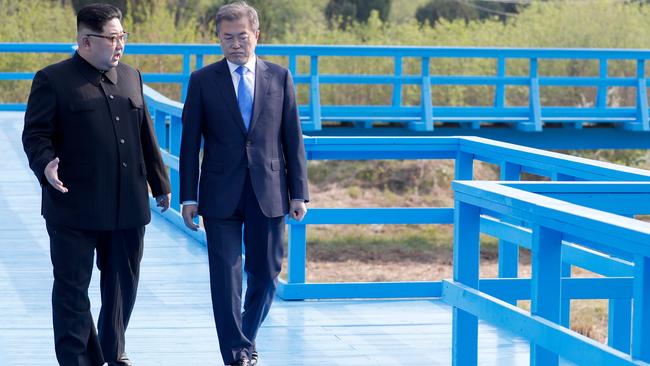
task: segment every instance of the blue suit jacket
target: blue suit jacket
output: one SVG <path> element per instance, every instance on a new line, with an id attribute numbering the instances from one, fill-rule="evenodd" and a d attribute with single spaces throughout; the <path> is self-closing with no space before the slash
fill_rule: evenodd
<path id="1" fill-rule="evenodd" d="M 196 200 L 199 204 L 199 214 L 206 217 L 225 218 L 231 216 L 239 202 L 248 168 L 252 185 L 262 211 L 268 218 L 288 214 L 289 199 L 308 199 L 308 188 L 306 158 L 292 79 L 288 70 L 280 66 L 257 58 L 253 110 L 249 131 L 246 130 L 238 105 L 229 69 L 225 59 L 205 67 L 192 73 L 182 116 L 183 126 L 180 156 L 180 201 Z M 204 141 L 203 161 L 199 172 L 199 154 L 202 137 Z"/>

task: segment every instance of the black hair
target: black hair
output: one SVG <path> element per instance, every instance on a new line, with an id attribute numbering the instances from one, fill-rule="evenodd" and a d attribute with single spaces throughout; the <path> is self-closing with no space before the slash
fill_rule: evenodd
<path id="1" fill-rule="evenodd" d="M 77 14 L 77 30 L 82 26 L 84 26 L 95 32 L 101 33 L 105 24 L 112 19 L 116 18 L 121 21 L 122 19 L 122 13 L 119 8 L 109 4 L 103 3 L 95 3 L 83 7 Z"/>

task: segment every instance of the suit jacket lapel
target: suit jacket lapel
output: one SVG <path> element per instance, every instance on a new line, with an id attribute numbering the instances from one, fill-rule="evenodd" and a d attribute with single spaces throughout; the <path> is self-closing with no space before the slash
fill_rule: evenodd
<path id="1" fill-rule="evenodd" d="M 249 128 L 249 134 L 255 126 L 261 111 L 263 108 L 265 101 L 265 96 L 267 92 L 270 82 L 271 74 L 267 72 L 268 67 L 262 60 L 258 58 L 256 63 L 255 84 L 254 98 L 253 107 L 253 111 Z"/>
<path id="2" fill-rule="evenodd" d="M 226 104 L 230 110 L 233 116 L 232 121 L 237 124 L 244 134 L 247 134 L 246 128 L 243 121 L 234 89 L 231 74 L 225 57 L 219 64 L 217 68 L 216 88 L 222 95 Z"/>

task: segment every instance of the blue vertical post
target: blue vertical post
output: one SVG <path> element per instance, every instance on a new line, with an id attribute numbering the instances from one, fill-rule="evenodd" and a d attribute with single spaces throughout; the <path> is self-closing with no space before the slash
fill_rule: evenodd
<path id="1" fill-rule="evenodd" d="M 558 324 L 560 320 L 560 309 L 561 289 L 561 248 L 562 234 L 552 229 L 535 225 L 533 229 L 532 258 L 531 300 L 531 315 L 536 315 Z M 558 355 L 536 344 L 531 343 L 530 366 L 549 366 L 558 365 L 559 359 Z"/>
<path id="2" fill-rule="evenodd" d="M 180 147 L 182 128 L 181 118 L 176 116 L 171 116 L 170 133 L 170 153 L 173 155 L 178 157 L 180 154 Z M 170 169 L 170 180 L 172 188 L 172 198 L 170 207 L 180 212 L 179 188 L 179 182 L 180 182 L 178 170 Z"/>
<path id="3" fill-rule="evenodd" d="M 648 97 L 647 94 L 647 84 L 645 74 L 645 60 L 640 58 L 637 62 L 637 96 L 636 100 L 637 114 L 637 121 L 635 122 L 625 124 L 625 129 L 628 129 L 638 131 L 646 131 L 650 130 L 649 125 Z"/>
<path id="4" fill-rule="evenodd" d="M 499 57 L 497 60 L 497 82 L 495 91 L 494 102 L 494 106 L 498 108 L 503 108 L 505 105 L 505 87 L 506 65 L 506 61 L 504 57 Z"/>
<path id="5" fill-rule="evenodd" d="M 454 214 L 454 223 L 453 280 L 471 288 L 478 289 L 479 277 L 479 215 L 480 211 L 478 207 L 456 200 Z M 478 352 L 478 318 L 470 313 L 455 307 L 453 311 L 452 334 L 452 365 L 459 366 L 476 365 Z"/>
<path id="6" fill-rule="evenodd" d="M 429 57 L 422 57 L 421 66 L 422 77 L 421 84 L 421 123 L 416 125 L 416 130 L 427 131 L 433 131 L 434 127 L 433 123 L 432 100 L 431 81 L 429 67 L 430 61 Z"/>
<path id="7" fill-rule="evenodd" d="M 198 70 L 202 68 L 203 66 L 203 61 L 204 55 L 202 54 L 197 54 L 195 60 L 195 70 Z"/>
<path id="8" fill-rule="evenodd" d="M 499 240 L 498 273 L 499 278 L 514 278 L 518 277 L 518 265 L 519 249 L 518 244 L 509 242 L 504 240 Z M 520 179 L 521 165 L 508 162 L 501 163 L 500 180 L 505 181 L 517 181 Z M 509 303 L 516 304 L 516 300 L 513 300 Z"/>
<path id="9" fill-rule="evenodd" d="M 290 56 L 289 54 L 288 67 L 288 68 L 292 75 L 297 75 L 297 57 L 295 54 L 291 54 Z"/>
<path id="10" fill-rule="evenodd" d="M 319 80 L 318 63 L 318 56 L 313 55 L 311 58 L 310 72 L 311 80 L 310 98 L 311 102 L 311 118 L 313 130 L 318 131 L 322 130 L 321 117 L 320 90 Z"/>
<path id="11" fill-rule="evenodd" d="M 190 74 L 191 74 L 191 57 L 189 53 L 183 53 L 183 67 L 182 74 L 181 97 L 181 102 L 184 102 L 186 97 Z"/>
<path id="12" fill-rule="evenodd" d="M 607 105 L 607 96 L 608 86 L 606 82 L 608 75 L 608 60 L 605 58 L 599 58 L 599 77 L 600 81 L 598 86 L 596 104 L 598 108 L 606 109 Z"/>
<path id="13" fill-rule="evenodd" d="M 460 150 L 457 154 L 455 162 L 455 180 L 473 180 L 473 154 L 467 153 Z"/>
<path id="14" fill-rule="evenodd" d="M 289 285 L 296 284 L 304 284 L 306 279 L 306 225 L 294 223 L 290 223 L 288 226 L 288 251 L 287 282 Z M 300 294 L 303 299 L 305 294 Z"/>
<path id="15" fill-rule="evenodd" d="M 650 259 L 640 255 L 635 256 L 633 293 L 633 302 L 634 306 L 633 311 L 632 356 L 643 361 L 650 362 Z"/>
<path id="16" fill-rule="evenodd" d="M 571 306 L 571 299 L 563 297 L 560 301 L 561 303 L 560 320 L 560 324 L 565 327 L 570 328 Z M 554 172 L 552 175 L 552 180 L 557 181 L 575 181 L 575 177 L 570 175 Z M 570 263 L 562 262 L 561 269 L 561 277 L 571 277 L 571 271 L 572 267 Z"/>
<path id="17" fill-rule="evenodd" d="M 630 354 L 632 323 L 632 300 L 627 298 L 608 299 L 608 345 L 627 354 Z M 628 215 L 633 218 L 634 218 L 634 215 Z"/>
<path id="18" fill-rule="evenodd" d="M 393 83 L 392 104 L 393 107 L 401 107 L 402 83 L 401 77 L 402 75 L 402 56 L 394 56 L 394 73 L 395 79 Z"/>
<path id="19" fill-rule="evenodd" d="M 611 299 L 607 302 L 609 303 L 608 318 L 608 345 L 629 355 L 631 346 L 630 342 L 631 328 L 632 316 L 631 318 L 632 302 L 630 299 Z"/>
<path id="20" fill-rule="evenodd" d="M 542 131 L 541 108 L 538 67 L 538 62 L 537 58 L 531 58 L 530 61 L 529 102 L 529 122 L 521 122 L 517 125 L 519 129 L 527 131 Z"/>

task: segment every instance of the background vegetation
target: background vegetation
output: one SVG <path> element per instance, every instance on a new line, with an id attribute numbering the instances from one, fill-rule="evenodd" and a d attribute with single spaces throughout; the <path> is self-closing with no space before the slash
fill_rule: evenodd
<path id="1" fill-rule="evenodd" d="M 473 0 L 249 0 L 260 12 L 262 34 L 261 43 L 499 47 L 610 48 L 650 48 L 650 5 L 640 0 L 570 0 L 503 2 Z M 308 276 L 309 280 L 415 280 L 448 277 L 451 266 L 451 231 L 449 227 L 373 225 L 362 227 L 309 227 Z M 429 206 L 451 206 L 449 183 L 453 176 L 453 163 L 448 161 L 385 161 L 371 162 L 326 161 L 309 163 L 314 207 Z M 215 43 L 213 13 L 227 0 L 107 0 L 121 7 L 126 15 L 124 26 L 130 33 L 129 41 L 137 43 Z M 75 42 L 75 11 L 90 0 L 0 0 L 0 41 L 5 42 Z M 344 86 L 335 88 L 324 85 L 321 97 L 323 104 L 389 104 L 391 87 Z M 323 73 L 379 74 L 392 72 L 392 60 L 330 57 L 323 59 L 320 67 Z M 434 87 L 432 98 L 436 105 L 485 105 L 491 103 L 494 93 L 489 87 Z M 453 75 L 494 75 L 496 67 L 494 60 L 441 59 L 432 61 L 430 73 Z M 545 105 L 593 105 L 596 91 L 589 88 L 544 88 L 541 101 Z M 40 54 L 0 54 L 0 71 L 34 71 L 68 56 Z M 598 64 L 592 60 L 546 61 L 540 63 L 540 73 L 544 75 L 592 76 L 598 74 Z M 181 72 L 181 61 L 179 57 L 127 55 L 126 62 L 147 72 Z M 573 326 L 583 333 L 604 341 L 605 304 L 581 311 Z M 644 151 L 581 151 L 588 157 L 648 168 L 649 155 Z M 0 81 L 0 103 L 26 102 L 31 81 Z M 608 105 L 634 105 L 634 88 L 611 88 L 608 93 Z M 484 275 L 495 275 L 496 241 L 485 237 L 482 247 L 482 260 L 487 263 Z M 632 76 L 636 73 L 634 61 L 610 62 L 610 76 Z M 507 105 L 527 105 L 527 88 L 507 88 Z M 477 178 L 494 179 L 499 175 L 495 167 L 479 163 L 475 171 Z M 420 92 L 416 86 L 404 89 L 404 102 L 408 105 L 419 105 Z M 509 61 L 508 70 L 511 75 L 527 75 L 529 66 L 524 62 Z M 157 89 L 177 100 L 180 95 L 179 86 L 153 85 Z M 420 72 L 419 59 L 405 59 L 404 72 L 414 74 Z M 299 100 L 307 102 L 307 88 L 298 88 Z M 529 270 L 527 255 L 522 253 L 522 274 Z M 299 60 L 299 73 L 308 72 L 307 60 Z"/>

